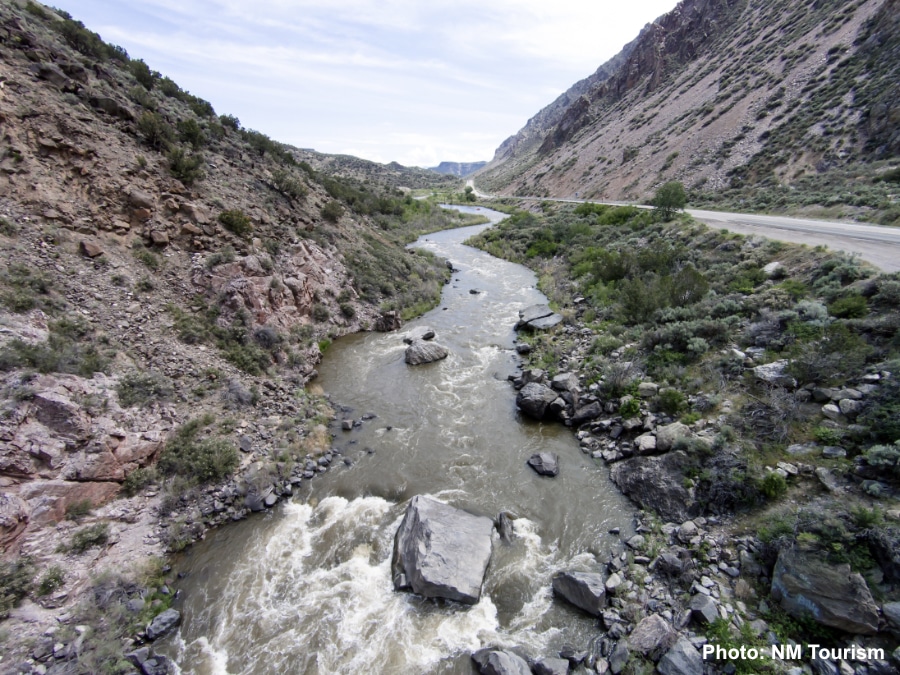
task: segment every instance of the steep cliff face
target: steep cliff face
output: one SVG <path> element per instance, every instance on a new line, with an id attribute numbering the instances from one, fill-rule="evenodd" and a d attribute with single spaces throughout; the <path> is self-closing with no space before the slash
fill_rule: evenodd
<path id="1" fill-rule="evenodd" d="M 508 158 L 522 153 L 541 141 L 549 130 L 553 129 L 567 113 L 568 109 L 582 97 L 598 87 L 620 68 L 649 28 L 649 23 L 637 38 L 623 47 L 621 52 L 602 65 L 590 76 L 576 83 L 549 105 L 540 111 L 526 123 L 525 127 L 516 134 L 507 139 L 499 146 L 491 163 L 492 166 Z"/>
<path id="2" fill-rule="evenodd" d="M 643 199 L 666 180 L 678 180 L 697 191 L 719 191 L 750 186 L 786 184 L 839 167 L 896 156 L 896 86 L 899 58 L 896 44 L 898 7 L 896 0 L 861 0 L 851 3 L 823 0 L 810 4 L 792 0 L 683 0 L 676 9 L 648 26 L 619 56 L 611 72 L 579 82 L 498 148 L 493 162 L 475 177 L 479 188 L 506 194 L 614 199 Z"/>

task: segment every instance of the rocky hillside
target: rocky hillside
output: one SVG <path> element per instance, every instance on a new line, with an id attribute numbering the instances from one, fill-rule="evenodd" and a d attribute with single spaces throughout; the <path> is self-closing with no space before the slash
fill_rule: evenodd
<path id="1" fill-rule="evenodd" d="M 12 612 L 0 652 L 0 672 L 34 645 L 26 639 L 54 625 L 59 611 L 94 631 L 56 659 L 77 660 L 82 672 L 108 672 L 101 637 L 117 644 L 170 603 L 132 580 L 118 587 L 116 598 L 149 600 L 124 618 L 97 617 L 77 603 L 102 569 L 133 572 L 148 560 L 187 545 L 211 526 L 272 505 L 296 484 L 328 469 L 330 405 L 308 384 L 332 338 L 360 330 L 389 329 L 436 303 L 449 270 L 441 260 L 403 248 L 421 231 L 452 227 L 462 220 L 396 188 L 420 188 L 445 179 L 426 171 L 359 162 L 363 172 L 335 176 L 340 160 L 289 148 L 225 115 L 69 17 L 31 2 L 0 2 L 0 504 L 0 620 Z M 53 655 L 52 650 L 31 656 L 35 669 Z"/>
<path id="2" fill-rule="evenodd" d="M 304 149 L 292 149 L 292 153 L 299 161 L 304 161 L 318 171 L 323 171 L 333 176 L 356 181 L 366 181 L 384 188 L 395 188 L 400 189 L 421 188 L 452 189 L 458 185 L 458 181 L 452 176 L 436 176 L 433 170 L 414 167 L 406 167 L 394 162 L 385 165 L 348 155 L 332 155 Z"/>
<path id="3" fill-rule="evenodd" d="M 477 171 L 485 166 L 488 162 L 445 162 L 440 163 L 437 167 L 433 167 L 428 170 L 438 173 L 460 177 L 466 177 Z"/>
<path id="4" fill-rule="evenodd" d="M 707 203 L 726 198 L 750 208 L 769 209 L 787 206 L 845 206 L 844 211 L 892 223 L 900 215 L 891 174 L 885 173 L 900 152 L 895 122 L 900 105 L 895 85 L 900 69 L 897 23 L 900 7 L 895 0 L 826 1 L 813 3 L 767 0 L 684 0 L 671 12 L 652 23 L 614 59 L 535 116 L 523 130 L 503 143 L 477 181 L 480 188 L 507 194 L 611 199 L 645 199 L 663 182 L 677 179 L 693 190 L 694 202 Z M 758 199 L 759 188 L 767 188 L 767 199 Z"/>

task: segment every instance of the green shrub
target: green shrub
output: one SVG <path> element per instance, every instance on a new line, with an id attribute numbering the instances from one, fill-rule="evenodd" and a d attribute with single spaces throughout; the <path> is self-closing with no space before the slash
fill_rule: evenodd
<path id="1" fill-rule="evenodd" d="M 138 120 L 137 125 L 138 132 L 142 136 L 144 143 L 153 149 L 159 151 L 163 151 L 167 149 L 173 141 L 174 135 L 172 128 L 169 125 L 159 114 L 149 111 L 145 111 Z"/>
<path id="2" fill-rule="evenodd" d="M 321 210 L 321 216 L 326 220 L 335 224 L 343 216 L 344 210 L 340 203 L 340 202 L 333 200 L 326 203 Z"/>
<path id="3" fill-rule="evenodd" d="M 218 217 L 219 222 L 229 231 L 241 237 L 246 237 L 253 232 L 253 227 L 250 218 L 240 209 L 234 209 L 221 212 Z"/>
<path id="4" fill-rule="evenodd" d="M 80 521 L 84 517 L 90 514 L 93 508 L 92 500 L 86 499 L 72 503 L 66 508 L 65 517 L 68 520 Z"/>
<path id="5" fill-rule="evenodd" d="M 872 394 L 866 408 L 858 421 L 867 427 L 875 440 L 884 443 L 892 443 L 900 441 L 900 379 L 895 375 L 882 383 L 878 390 Z M 888 366 L 896 373 L 900 364 L 895 361 Z"/>
<path id="6" fill-rule="evenodd" d="M 166 400 L 173 394 L 173 388 L 169 379 L 157 373 L 132 371 L 121 378 L 116 388 L 120 404 L 125 407 L 144 406 L 153 401 Z"/>
<path id="7" fill-rule="evenodd" d="M 828 310 L 831 315 L 838 318 L 862 318 L 868 314 L 868 308 L 865 298 L 859 295 L 848 295 L 837 299 L 828 305 Z"/>
<path id="8" fill-rule="evenodd" d="M 195 418 L 181 426 L 167 442 L 157 465 L 159 471 L 168 476 L 179 476 L 194 484 L 201 484 L 222 479 L 230 475 L 238 467 L 238 455 L 233 443 L 223 438 L 211 438 L 198 439 L 199 431 L 213 420 L 206 418 Z"/>
<path id="9" fill-rule="evenodd" d="M 670 221 L 674 216 L 675 212 L 684 208 L 687 202 L 686 193 L 684 187 L 680 182 L 673 181 L 666 183 L 658 188 L 651 203 L 660 214 L 664 221 Z"/>
<path id="10" fill-rule="evenodd" d="M 14 223 L 3 217 L 0 217 L 0 234 L 9 237 L 15 236 L 18 232 L 18 227 Z"/>
<path id="11" fill-rule="evenodd" d="M 84 527 L 73 534 L 68 550 L 77 553 L 82 553 L 93 547 L 100 547 L 105 546 L 109 538 L 109 528 L 108 523 L 103 522 Z"/>
<path id="12" fill-rule="evenodd" d="M 13 340 L 0 349 L 0 371 L 7 371 L 17 368 L 32 368 L 43 373 L 60 372 L 90 377 L 96 372 L 107 372 L 110 361 L 109 355 L 94 343 L 94 331 L 82 320 L 71 321 L 62 319 L 50 324 L 50 334 L 46 342 L 33 344 L 18 340 Z"/>
<path id="13" fill-rule="evenodd" d="M 775 500 L 784 495 L 787 491 L 787 481 L 782 475 L 774 471 L 766 474 L 760 482 L 760 491 L 770 500 Z"/>
<path id="14" fill-rule="evenodd" d="M 239 120 L 236 116 L 232 115 L 219 115 L 219 122 L 221 126 L 227 129 L 231 129 L 233 131 L 237 131 L 241 129 L 241 125 Z"/>
<path id="15" fill-rule="evenodd" d="M 833 446 L 841 443 L 844 437 L 844 432 L 840 430 L 827 427 L 820 426 L 813 429 L 813 437 L 820 443 Z"/>
<path id="16" fill-rule="evenodd" d="M 861 529 L 866 529 L 879 526 L 884 524 L 884 514 L 882 510 L 876 506 L 871 509 L 862 506 L 851 508 L 851 515 L 855 525 Z"/>
<path id="17" fill-rule="evenodd" d="M 189 186 L 202 179 L 204 175 L 202 169 L 204 162 L 203 156 L 198 154 L 186 154 L 182 148 L 176 147 L 172 147 L 167 154 L 168 166 L 171 175 L 182 182 L 184 185 Z"/>
<path id="18" fill-rule="evenodd" d="M 347 302 L 344 302 L 339 305 L 342 315 L 348 319 L 352 319 L 356 314 L 355 307 L 351 304 Z"/>
<path id="19" fill-rule="evenodd" d="M 65 574 L 64 569 L 57 565 L 52 565 L 41 578 L 35 593 L 40 597 L 48 595 L 54 592 L 58 589 L 62 587 L 65 581 Z"/>
<path id="20" fill-rule="evenodd" d="M 0 620 L 8 617 L 11 610 L 16 607 L 23 598 L 27 596 L 31 589 L 34 575 L 34 568 L 31 559 L 27 557 L 21 557 L 15 559 L 0 561 Z"/>
<path id="21" fill-rule="evenodd" d="M 619 406 L 619 414 L 625 419 L 633 418 L 640 413 L 640 402 L 635 398 L 629 398 Z"/>
<path id="22" fill-rule="evenodd" d="M 236 255 L 234 249 L 230 246 L 225 246 L 219 251 L 208 256 L 205 262 L 206 268 L 210 270 L 219 265 L 234 262 Z"/>
<path id="23" fill-rule="evenodd" d="M 308 191 L 301 180 L 286 170 L 278 169 L 272 172 L 274 185 L 277 190 L 285 196 L 292 200 L 302 200 L 306 198 Z"/>
<path id="24" fill-rule="evenodd" d="M 153 271 L 159 271 L 162 265 L 160 258 L 153 252 L 141 246 L 141 247 L 133 249 L 133 256 L 140 262 Z"/>
<path id="25" fill-rule="evenodd" d="M 686 403 L 685 396 L 679 391 L 673 388 L 669 388 L 662 391 L 659 395 L 659 405 L 661 410 L 667 414 L 674 417 L 683 409 Z"/>
<path id="26" fill-rule="evenodd" d="M 157 479 L 157 475 L 155 467 L 140 467 L 130 472 L 126 477 L 122 485 L 124 495 L 129 497 L 133 496 L 148 485 L 155 483 Z"/>
<path id="27" fill-rule="evenodd" d="M 884 470 L 885 477 L 892 477 L 896 478 L 900 477 L 900 440 L 892 445 L 875 445 L 868 449 L 865 455 L 868 465 L 880 468 Z"/>
<path id="28" fill-rule="evenodd" d="M 312 316 L 314 320 L 318 322 L 322 322 L 326 321 L 330 318 L 330 314 L 327 307 L 324 305 L 319 303 L 313 304 L 312 312 Z"/>
<path id="29" fill-rule="evenodd" d="M 138 82 L 140 84 L 148 91 L 152 89 L 154 84 L 154 76 L 148 65 L 143 60 L 140 59 L 136 60 L 131 60 L 128 66 L 128 69 Z"/>
<path id="30" fill-rule="evenodd" d="M 200 148 L 205 142 L 205 138 L 202 130 L 199 124 L 192 118 L 188 118 L 179 121 L 176 126 L 179 134 L 179 138 L 182 142 L 190 144 L 195 149 Z"/>

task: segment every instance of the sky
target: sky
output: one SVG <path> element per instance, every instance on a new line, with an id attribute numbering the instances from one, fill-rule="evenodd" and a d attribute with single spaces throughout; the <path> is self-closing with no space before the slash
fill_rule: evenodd
<path id="1" fill-rule="evenodd" d="M 217 113 L 236 115 L 244 127 L 258 130 L 281 142 L 326 153 L 348 154 L 383 163 L 395 161 L 407 166 L 435 167 L 440 161 L 489 161 L 500 143 L 523 127 L 529 118 L 622 49 L 644 26 L 675 7 L 677 0 L 553 0 L 214 0 L 50 0 L 109 42 L 119 45 L 185 89 L 211 102 Z"/>

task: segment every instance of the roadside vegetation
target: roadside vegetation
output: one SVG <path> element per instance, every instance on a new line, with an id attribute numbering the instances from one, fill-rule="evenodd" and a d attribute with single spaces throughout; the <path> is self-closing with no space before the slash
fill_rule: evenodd
<path id="1" fill-rule="evenodd" d="M 780 463 L 797 462 L 797 448 L 814 448 L 818 464 L 855 482 L 859 489 L 852 500 L 824 500 L 804 512 L 791 507 L 781 530 L 765 537 L 778 548 L 801 540 L 822 550 L 831 559 L 865 572 L 897 536 L 880 515 L 892 504 L 897 489 L 900 428 L 893 420 L 900 409 L 897 378 L 883 380 L 881 372 L 900 373 L 900 274 L 878 274 L 853 256 L 712 230 L 682 214 L 667 222 L 664 212 L 592 204 L 544 204 L 539 213 L 521 211 L 468 242 L 494 255 L 527 265 L 539 273 L 540 287 L 566 322 L 551 331 L 519 337 L 532 346 L 527 365 L 554 373 L 575 368 L 586 382 L 616 404 L 623 419 L 639 413 L 638 384 L 645 380 L 657 383 L 660 392 L 649 402 L 656 415 L 701 429 L 711 424 L 719 431 L 710 442 L 680 444 L 688 459 L 683 467 L 685 485 L 694 488 L 706 514 L 755 513 L 778 506 L 789 494 L 804 501 L 819 497 L 816 488 L 773 470 Z M 863 387 L 865 381 L 882 383 L 847 414 L 823 415 L 823 396 L 844 388 Z M 753 375 L 756 365 L 783 363 L 786 386 L 765 382 Z M 824 446 L 839 447 L 828 459 L 820 457 Z M 779 528 L 777 518 L 765 527 Z"/>

